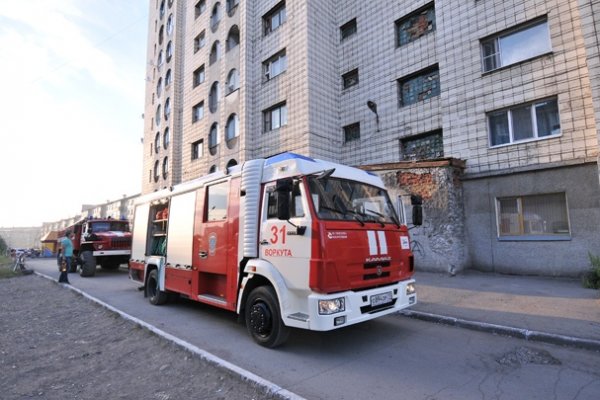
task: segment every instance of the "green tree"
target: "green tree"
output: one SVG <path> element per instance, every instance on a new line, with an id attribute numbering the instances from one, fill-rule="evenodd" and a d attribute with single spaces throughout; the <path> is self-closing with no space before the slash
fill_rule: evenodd
<path id="1" fill-rule="evenodd" d="M 8 247 L 3 237 L 1 235 L 0 238 L 0 255 L 3 255 L 7 253 Z"/>

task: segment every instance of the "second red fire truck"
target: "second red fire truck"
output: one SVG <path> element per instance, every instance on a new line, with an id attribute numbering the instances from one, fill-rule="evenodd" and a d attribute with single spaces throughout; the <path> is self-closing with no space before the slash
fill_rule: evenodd
<path id="1" fill-rule="evenodd" d="M 381 179 L 374 174 L 355 168 L 285 152 L 272 158 L 248 161 L 225 172 L 218 172 L 157 192 L 140 197 L 135 205 L 132 252 L 129 268 L 130 279 L 143 285 L 145 294 L 154 305 L 165 303 L 171 294 L 178 294 L 193 300 L 236 312 L 244 318 L 249 333 L 257 343 L 267 347 L 276 347 L 287 339 L 290 327 L 321 331 L 333 330 L 395 312 L 415 304 L 417 299 L 413 274 L 413 259 L 407 227 L 400 222 Z"/>

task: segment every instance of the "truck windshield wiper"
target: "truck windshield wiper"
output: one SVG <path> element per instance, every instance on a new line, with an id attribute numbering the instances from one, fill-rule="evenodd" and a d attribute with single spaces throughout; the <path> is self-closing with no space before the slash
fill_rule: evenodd
<path id="1" fill-rule="evenodd" d="M 365 209 L 365 212 L 368 212 L 381 219 L 381 220 L 375 220 L 372 222 L 379 222 L 383 228 L 385 226 L 385 224 L 382 220 L 385 220 L 385 216 L 382 214 L 376 211 L 369 209 Z"/>

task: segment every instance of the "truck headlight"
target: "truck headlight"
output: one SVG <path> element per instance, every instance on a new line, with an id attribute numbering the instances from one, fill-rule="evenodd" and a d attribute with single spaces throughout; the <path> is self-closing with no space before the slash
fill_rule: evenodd
<path id="1" fill-rule="evenodd" d="M 319 314 L 324 315 L 328 315 L 337 313 L 345 311 L 345 301 L 343 297 L 339 298 L 327 300 L 319 300 L 318 306 L 319 308 Z"/>
<path id="2" fill-rule="evenodd" d="M 411 283 L 406 286 L 406 295 L 408 296 L 412 295 L 416 293 L 416 288 L 414 283 Z"/>
<path id="3" fill-rule="evenodd" d="M 102 250 L 103 248 L 103 244 L 98 244 L 100 245 L 97 245 L 98 250 Z"/>

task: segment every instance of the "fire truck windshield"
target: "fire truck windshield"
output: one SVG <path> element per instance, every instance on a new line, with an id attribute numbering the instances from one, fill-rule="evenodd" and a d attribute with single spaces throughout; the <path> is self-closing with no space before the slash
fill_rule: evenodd
<path id="1" fill-rule="evenodd" d="M 124 221 L 105 221 L 101 222 L 95 222 L 90 225 L 89 233 L 95 233 L 111 231 L 122 232 L 129 232 L 129 224 Z"/>
<path id="2" fill-rule="evenodd" d="M 349 180 L 329 177 L 322 179 L 311 175 L 308 179 L 311 197 L 318 217 L 325 220 L 355 220 L 361 223 L 367 222 L 388 223 L 398 224 L 396 214 L 388 195 L 384 189 L 358 182 Z"/>

